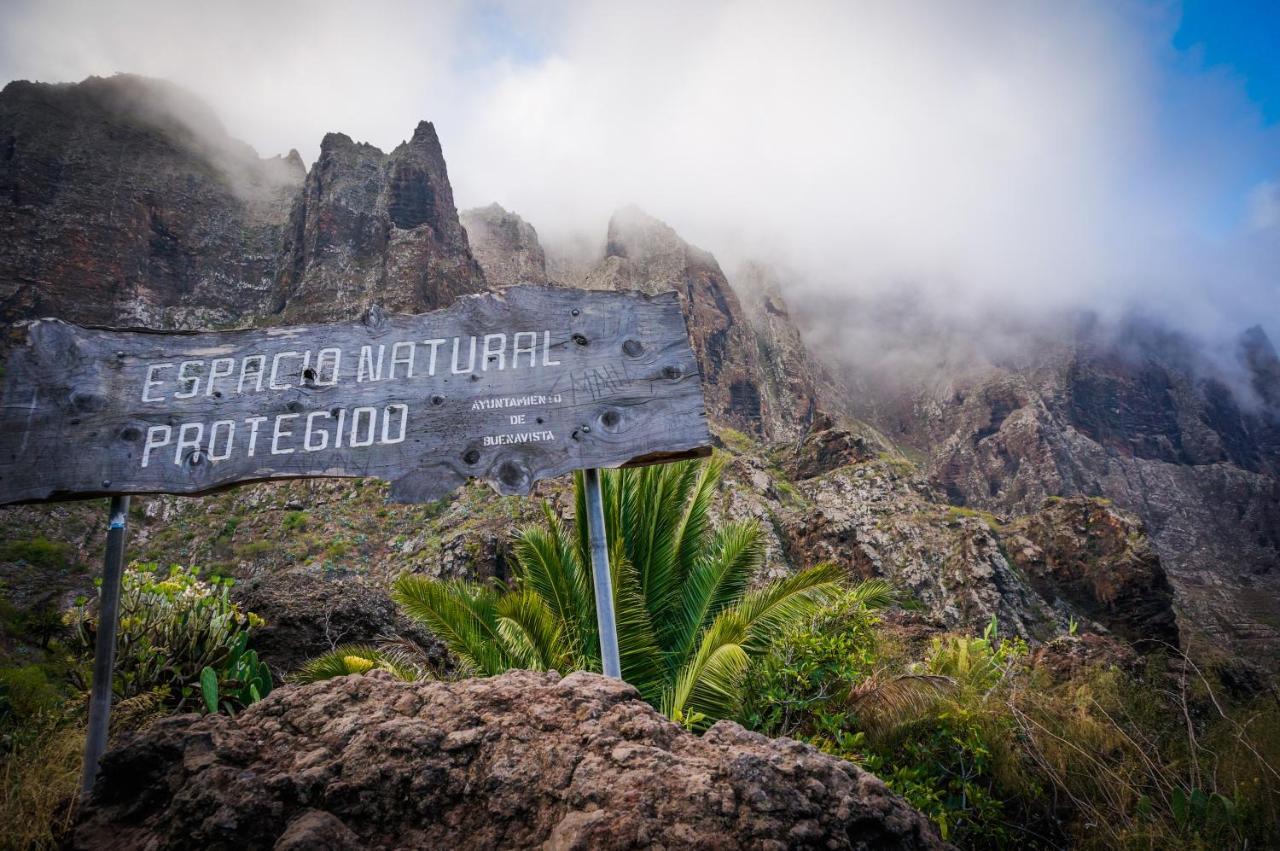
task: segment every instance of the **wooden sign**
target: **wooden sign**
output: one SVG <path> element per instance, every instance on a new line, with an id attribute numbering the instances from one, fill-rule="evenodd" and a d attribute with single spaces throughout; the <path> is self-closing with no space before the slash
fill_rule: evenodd
<path id="1" fill-rule="evenodd" d="M 446 310 L 414 316 L 385 316 L 374 308 L 363 322 L 208 333 L 160 333 L 83 328 L 53 319 L 21 323 L 7 330 L 0 423 L 0 504 L 111 494 L 152 493 L 199 494 L 247 481 L 324 476 L 369 476 L 390 480 L 392 501 L 417 502 L 440 498 L 471 477 L 490 479 L 501 493 L 526 494 L 535 481 L 580 468 L 638 465 L 709 454 L 710 444 L 698 371 L 677 296 L 525 286 L 461 299 Z"/>

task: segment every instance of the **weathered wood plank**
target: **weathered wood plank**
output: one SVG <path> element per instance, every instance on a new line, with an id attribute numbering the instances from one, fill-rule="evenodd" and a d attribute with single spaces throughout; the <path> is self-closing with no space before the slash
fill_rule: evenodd
<path id="1" fill-rule="evenodd" d="M 700 378 L 677 297 L 528 286 L 461 299 L 446 310 L 414 316 L 384 316 L 375 309 L 363 322 L 209 333 L 173 334 L 83 328 L 53 319 L 22 323 L 8 328 L 0 413 L 0 504 L 122 493 L 204 493 L 247 481 L 322 476 L 373 476 L 390 481 L 393 501 L 416 502 L 440 498 L 471 477 L 490 480 L 501 493 L 526 494 L 534 482 L 579 468 L 624 466 L 703 455 L 710 451 Z"/>

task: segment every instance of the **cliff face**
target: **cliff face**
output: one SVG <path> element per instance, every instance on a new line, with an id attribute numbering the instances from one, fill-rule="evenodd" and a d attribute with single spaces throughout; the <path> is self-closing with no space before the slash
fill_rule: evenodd
<path id="1" fill-rule="evenodd" d="M 231 139 L 212 115 L 179 90 L 162 82 L 133 77 L 114 77 L 65 86 L 12 82 L 0 94 L 0 311 L 5 320 L 51 314 L 81 323 L 186 328 L 229 325 L 257 312 L 269 298 L 274 285 L 277 246 L 287 221 L 291 200 L 303 182 L 304 168 L 298 156 L 261 160 L 248 146 Z"/>
<path id="2" fill-rule="evenodd" d="M 817 415 L 818 371 L 783 298 L 781 281 L 774 270 L 760 263 L 747 263 L 731 276 L 741 296 L 741 302 L 755 337 L 761 380 L 759 386 L 763 408 L 771 422 L 771 434 L 776 438 L 797 440 L 814 424 Z"/>
<path id="3" fill-rule="evenodd" d="M 609 224 L 604 256 L 581 280 L 581 285 L 593 289 L 638 289 L 650 292 L 672 289 L 679 293 L 689 325 L 690 337 L 702 371 L 708 413 L 716 419 L 754 436 L 770 439 L 796 438 L 811 421 L 816 407 L 811 385 L 802 378 L 793 382 L 778 374 L 779 364 L 768 362 L 785 345 L 798 346 L 798 333 L 788 322 L 784 303 L 776 292 L 771 295 L 778 315 L 754 325 L 736 291 L 712 255 L 684 241 L 671 227 L 633 207 L 616 212 Z M 793 360 L 792 366 L 811 372 Z M 793 355 L 804 351 L 801 344 Z"/>

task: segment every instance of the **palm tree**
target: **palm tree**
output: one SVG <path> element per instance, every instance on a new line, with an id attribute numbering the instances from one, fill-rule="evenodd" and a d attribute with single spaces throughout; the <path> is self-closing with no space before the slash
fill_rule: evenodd
<path id="1" fill-rule="evenodd" d="M 763 563 L 762 533 L 756 521 L 730 523 L 717 530 L 712 528 L 708 513 L 724 466 L 719 459 L 605 472 L 601 478 L 623 678 L 666 716 L 693 726 L 733 715 L 739 706 L 742 679 L 748 665 L 782 631 L 809 618 L 840 589 L 842 575 L 838 567 L 824 563 L 753 589 L 749 585 Z M 448 646 L 468 672 L 491 676 L 512 668 L 547 670 L 601 669 L 586 523 L 576 522 L 572 530 L 545 504 L 545 527 L 525 528 L 517 538 L 514 588 L 403 574 L 395 583 L 394 597 L 408 615 L 421 621 Z M 577 519 L 586 517 L 583 477 L 577 473 L 574 481 Z"/>

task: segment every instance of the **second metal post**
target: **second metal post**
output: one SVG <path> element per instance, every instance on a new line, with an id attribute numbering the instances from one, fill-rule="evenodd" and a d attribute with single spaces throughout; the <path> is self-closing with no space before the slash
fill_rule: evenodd
<path id="1" fill-rule="evenodd" d="M 584 477 L 588 530 L 603 673 L 607 676 L 621 679 L 621 674 L 609 558 L 599 474 L 597 469 L 584 469 Z"/>
<path id="2" fill-rule="evenodd" d="M 108 534 L 100 601 L 99 621 L 97 630 L 88 726 L 82 780 L 82 793 L 87 794 L 91 790 L 97 774 L 98 764 L 106 748 L 111 704 L 115 648 L 125 546 L 126 527 L 130 496 L 112 496 L 110 508 Z"/>

